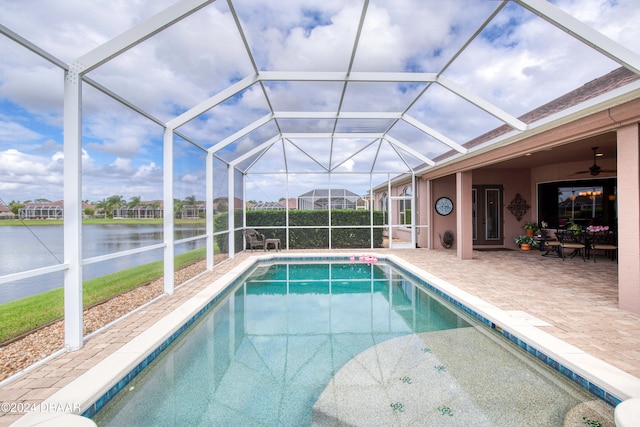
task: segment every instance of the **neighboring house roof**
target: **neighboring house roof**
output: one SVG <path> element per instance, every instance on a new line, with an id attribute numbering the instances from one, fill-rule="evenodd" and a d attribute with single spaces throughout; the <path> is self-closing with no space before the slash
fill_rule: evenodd
<path id="1" fill-rule="evenodd" d="M 289 198 L 287 201 L 288 208 L 291 209 L 297 209 L 297 198 Z"/>
<path id="2" fill-rule="evenodd" d="M 598 96 L 631 83 L 640 79 L 639 75 L 623 67 L 620 67 L 608 73 L 585 84 L 581 87 L 565 94 L 519 117 L 518 117 L 523 123 L 530 124 Z M 464 147 L 471 148 L 482 144 L 507 133 L 513 130 L 509 125 L 502 125 L 463 144 Z M 434 161 L 441 161 L 457 153 L 455 150 L 451 150 L 435 158 Z"/>
<path id="3" fill-rule="evenodd" d="M 6 216 L 7 215 L 13 215 L 13 213 L 10 208 L 6 205 L 2 204 L 0 204 L 0 215 Z"/>
<path id="4" fill-rule="evenodd" d="M 65 203 L 61 200 L 58 201 L 36 202 L 32 202 L 24 203 L 24 207 L 63 207 Z"/>
<path id="5" fill-rule="evenodd" d="M 357 194 L 345 189 L 315 189 L 303 194 L 299 196 L 299 198 L 308 197 L 313 197 L 317 198 L 324 197 L 340 197 L 353 197 L 351 196 L 361 197 Z"/>
<path id="6" fill-rule="evenodd" d="M 280 210 L 285 209 L 285 205 L 278 202 L 258 202 L 254 204 L 250 204 L 250 209 L 255 210 Z"/>

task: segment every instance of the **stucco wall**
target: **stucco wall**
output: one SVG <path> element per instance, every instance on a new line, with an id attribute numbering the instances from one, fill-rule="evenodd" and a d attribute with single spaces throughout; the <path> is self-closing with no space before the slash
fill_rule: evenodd
<path id="1" fill-rule="evenodd" d="M 456 180 L 455 175 L 440 178 L 432 181 L 432 196 L 429 208 L 432 213 L 433 245 L 433 249 L 438 250 L 445 250 L 441 243 L 441 237 L 445 231 L 449 230 L 453 232 L 455 237 L 457 228 L 456 225 L 456 212 L 457 206 L 455 202 L 456 198 Z M 454 203 L 453 212 L 446 216 L 439 215 L 435 211 L 435 202 L 441 197 L 449 197 Z M 455 250 L 456 246 L 455 241 L 453 245 L 450 250 Z"/>
<path id="2" fill-rule="evenodd" d="M 531 187 L 531 176 L 529 170 L 513 169 L 498 169 L 484 168 L 473 171 L 473 185 L 503 185 L 503 196 L 502 217 L 504 241 L 504 246 L 508 248 L 516 248 L 514 241 L 515 237 L 524 233 L 523 226 L 525 222 L 532 221 L 536 221 L 535 215 L 535 203 Z M 523 217 L 518 221 L 508 208 L 509 204 L 513 201 L 518 193 L 527 203 L 530 207 Z"/>

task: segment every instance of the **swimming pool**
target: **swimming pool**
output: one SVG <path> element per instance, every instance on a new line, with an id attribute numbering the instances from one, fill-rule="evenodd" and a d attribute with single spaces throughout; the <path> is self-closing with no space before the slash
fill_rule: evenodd
<path id="1" fill-rule="evenodd" d="M 391 263 L 322 260 L 313 262 L 259 263 L 250 276 L 241 276 L 226 293 L 171 345 L 171 351 L 162 352 L 112 399 L 94 418 L 99 425 L 320 425 L 337 421 L 368 425 L 370 419 L 397 424 L 448 419 L 451 425 L 561 425 L 566 412 L 595 397 L 496 333 L 490 322 L 479 323 L 470 309 L 461 310 L 451 305 L 448 297 L 429 290 L 427 284 Z"/>

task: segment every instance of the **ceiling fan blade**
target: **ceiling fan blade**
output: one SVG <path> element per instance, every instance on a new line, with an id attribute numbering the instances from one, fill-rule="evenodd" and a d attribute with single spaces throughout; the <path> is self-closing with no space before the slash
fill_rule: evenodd
<path id="1" fill-rule="evenodd" d="M 593 163 L 588 170 L 580 171 L 574 173 L 571 176 L 586 174 L 589 174 L 594 177 L 599 175 L 603 172 L 610 173 L 614 173 L 617 171 L 615 170 L 602 169 L 597 163 L 597 151 L 598 147 L 591 147 L 593 154 Z"/>

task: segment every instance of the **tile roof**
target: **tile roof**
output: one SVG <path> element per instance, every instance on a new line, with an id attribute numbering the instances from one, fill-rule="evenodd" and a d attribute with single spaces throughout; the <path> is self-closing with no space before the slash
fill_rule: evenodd
<path id="1" fill-rule="evenodd" d="M 517 118 L 527 124 L 530 124 L 554 114 L 613 90 L 626 85 L 640 79 L 640 75 L 623 67 L 620 67 L 606 74 L 587 83 L 580 87 L 557 98 Z M 491 140 L 507 133 L 513 130 L 509 125 L 502 125 L 463 144 L 464 147 L 471 148 Z M 436 161 L 441 161 L 457 153 L 456 151 L 451 150 L 434 159 Z"/>

